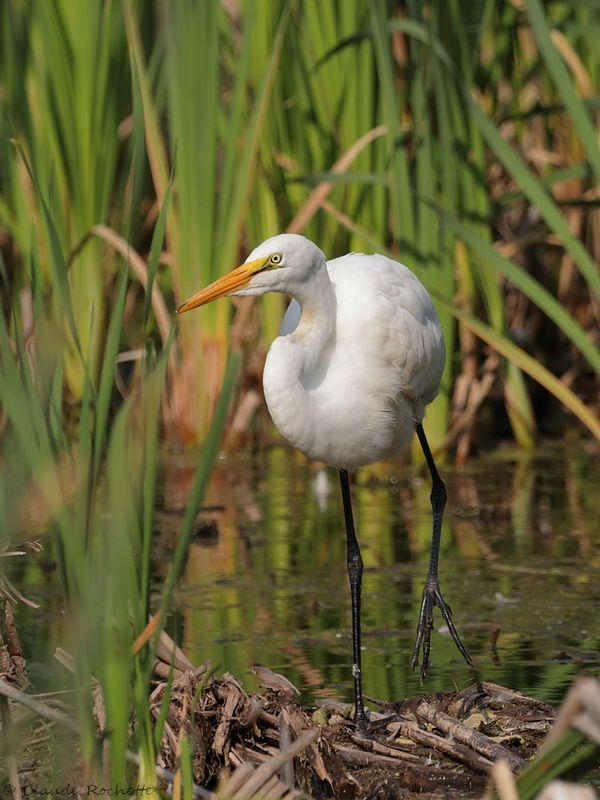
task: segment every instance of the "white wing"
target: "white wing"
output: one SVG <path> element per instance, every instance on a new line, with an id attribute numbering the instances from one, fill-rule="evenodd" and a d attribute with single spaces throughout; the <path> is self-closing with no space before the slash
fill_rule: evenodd
<path id="1" fill-rule="evenodd" d="M 379 373 L 378 385 L 389 394 L 413 399 L 426 405 L 436 396 L 445 361 L 445 352 L 439 321 L 430 297 L 421 283 L 407 267 L 382 255 L 351 254 L 328 263 L 329 274 L 336 289 L 337 304 L 337 351 L 346 353 L 347 359 L 354 358 L 373 375 L 374 370 Z"/>
<path id="2" fill-rule="evenodd" d="M 382 255 L 366 255 L 353 253 L 326 263 L 336 296 L 336 322 L 335 337 L 315 370 L 301 377 L 308 401 L 315 412 L 312 419 L 315 447 L 305 447 L 304 451 L 312 457 L 352 468 L 401 452 L 412 438 L 415 424 L 422 421 L 425 407 L 437 394 L 445 358 L 441 328 L 430 297 L 421 283 L 408 268 Z M 298 302 L 292 301 L 286 312 L 281 327 L 281 335 L 291 334 L 299 323 L 301 311 Z"/>

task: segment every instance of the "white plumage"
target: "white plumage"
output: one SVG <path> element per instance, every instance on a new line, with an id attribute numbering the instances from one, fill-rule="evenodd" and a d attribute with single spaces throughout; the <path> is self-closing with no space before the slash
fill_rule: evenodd
<path id="1" fill-rule="evenodd" d="M 266 361 L 263 380 L 266 401 L 275 424 L 284 436 L 307 457 L 350 470 L 398 454 L 409 444 L 417 423 L 422 421 L 425 407 L 436 396 L 444 364 L 444 346 L 439 322 L 428 293 L 408 268 L 382 255 L 350 254 L 326 263 L 318 249 L 314 247 L 313 262 L 314 275 L 322 272 L 313 292 L 307 291 L 302 301 L 302 310 L 307 319 L 301 323 L 301 305 L 295 299 L 283 319 L 279 338 L 273 342 Z M 286 236 L 268 240 L 249 257 L 257 258 L 264 249 L 283 249 L 291 244 Z M 315 365 L 313 352 L 320 353 Z"/>

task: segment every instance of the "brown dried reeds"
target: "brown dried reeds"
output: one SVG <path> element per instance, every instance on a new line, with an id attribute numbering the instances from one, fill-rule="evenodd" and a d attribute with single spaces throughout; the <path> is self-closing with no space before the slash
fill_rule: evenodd
<path id="1" fill-rule="evenodd" d="M 195 784 L 218 787 L 216 797 L 330 796 L 347 798 L 428 796 L 443 792 L 475 797 L 482 794 L 488 772 L 496 760 L 503 758 L 516 773 L 535 751 L 553 722 L 554 709 L 522 694 L 491 683 L 477 683 L 460 692 L 443 693 L 385 705 L 377 712 L 371 711 L 371 735 L 360 736 L 349 718 L 349 706 L 330 702 L 312 709 L 299 705 L 295 688 L 287 680 L 263 667 L 257 671 L 267 688 L 264 694 L 249 693 L 231 674 L 206 679 L 208 669 L 180 672 L 172 681 L 169 706 L 160 748 L 161 767 L 176 773 L 178 744 L 183 733 L 191 744 Z M 158 719 L 167 681 L 157 680 L 151 697 L 153 715 Z"/>

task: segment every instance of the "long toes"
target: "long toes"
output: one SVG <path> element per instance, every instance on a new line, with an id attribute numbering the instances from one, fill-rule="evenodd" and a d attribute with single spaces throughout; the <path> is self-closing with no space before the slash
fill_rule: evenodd
<path id="1" fill-rule="evenodd" d="M 444 601 L 440 593 L 436 591 L 436 603 L 440 609 L 454 643 L 465 660 L 470 666 L 473 666 L 472 661 L 464 645 L 461 640 L 457 629 L 452 619 L 452 614 L 450 606 Z"/>
<path id="2" fill-rule="evenodd" d="M 438 586 L 428 586 L 424 590 L 416 638 L 412 656 L 411 666 L 414 671 L 418 663 L 420 654 L 422 653 L 420 679 L 424 681 L 428 674 L 430 650 L 430 635 L 433 628 L 433 613 L 435 606 L 438 606 L 452 638 L 457 648 L 468 665 L 473 666 L 472 661 L 463 643 L 453 622 L 451 609 L 442 596 Z"/>
<path id="3" fill-rule="evenodd" d="M 422 653 L 420 676 L 422 681 L 427 677 L 429 664 L 430 646 L 430 638 L 433 625 L 433 602 L 432 604 L 427 596 L 424 600 L 417 628 L 417 632 L 412 659 L 412 669 L 414 670 L 418 663 L 420 654 Z"/>
<path id="4" fill-rule="evenodd" d="M 423 640 L 424 632 L 423 628 L 419 625 L 416 636 L 411 660 L 411 669 L 414 671 L 419 661 L 420 653 Z"/>

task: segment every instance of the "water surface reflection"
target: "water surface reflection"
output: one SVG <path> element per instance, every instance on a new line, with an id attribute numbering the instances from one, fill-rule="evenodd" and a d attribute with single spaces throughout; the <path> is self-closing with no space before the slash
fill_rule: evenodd
<path id="1" fill-rule="evenodd" d="M 441 586 L 477 668 L 475 672 L 464 664 L 449 637 L 442 630 L 432 636 L 432 666 L 425 692 L 464 687 L 478 677 L 515 687 L 541 699 L 558 702 L 577 672 L 598 673 L 600 657 L 600 541 L 599 518 L 600 454 L 595 446 L 575 442 L 550 445 L 532 454 L 503 449 L 460 469 L 443 467 L 449 493 L 441 556 Z M 282 672 L 302 689 L 304 701 L 323 695 L 351 700 L 351 654 L 349 602 L 345 569 L 345 545 L 336 472 L 321 472 L 288 449 L 276 447 L 261 457 L 226 459 L 219 464 L 189 553 L 184 578 L 177 594 L 178 611 L 170 623 L 194 662 L 209 659 L 222 670 L 228 669 L 252 688 L 258 686 L 249 666 L 256 661 Z M 365 564 L 363 589 L 364 677 L 366 694 L 386 701 L 422 691 L 418 674 L 411 673 L 409 662 L 430 543 L 429 484 L 416 471 L 390 464 L 363 470 L 354 489 L 355 516 Z M 185 503 L 185 487 L 195 463 L 188 454 L 165 464 L 164 532 L 157 542 L 157 570 L 160 575 L 170 548 L 173 513 Z"/>

